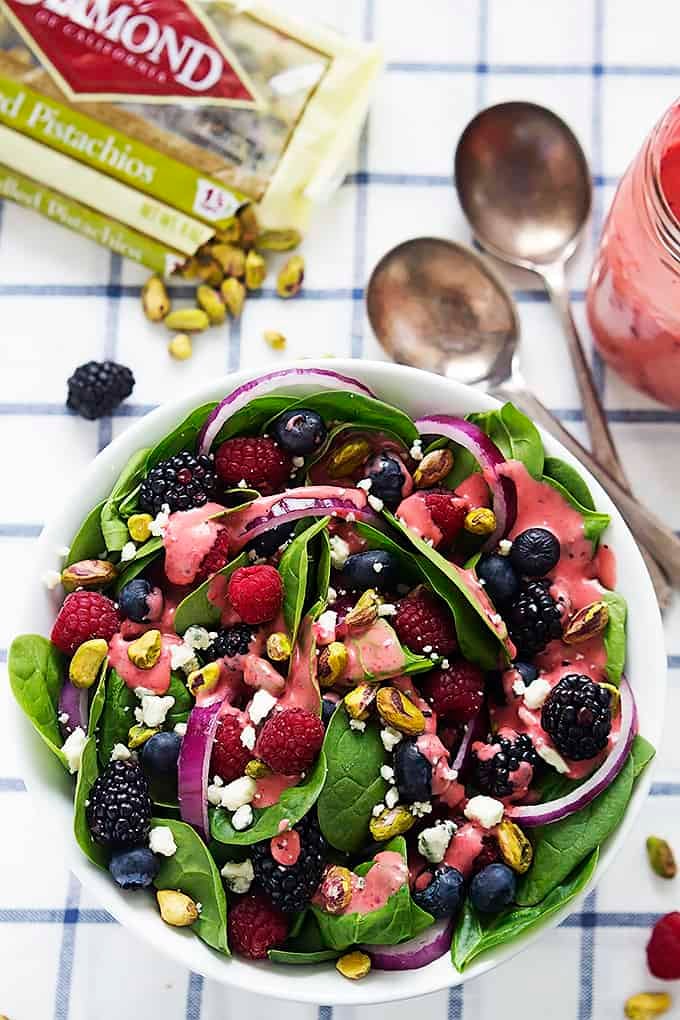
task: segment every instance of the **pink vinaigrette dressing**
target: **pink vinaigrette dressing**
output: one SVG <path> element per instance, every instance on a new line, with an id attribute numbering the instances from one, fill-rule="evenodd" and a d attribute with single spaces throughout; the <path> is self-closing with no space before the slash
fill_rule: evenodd
<path id="1" fill-rule="evenodd" d="M 163 541 L 165 552 L 165 573 L 171 583 L 178 585 L 187 585 L 192 583 L 198 574 L 202 561 L 211 550 L 221 526 L 217 520 L 210 519 L 224 511 L 223 507 L 216 503 L 208 503 L 204 506 L 187 511 L 171 514 L 164 532 Z"/>
<path id="2" fill-rule="evenodd" d="M 352 872 L 352 893 L 348 904 L 340 913 L 344 915 L 357 913 L 366 914 L 379 909 L 385 905 L 388 901 L 409 879 L 409 868 L 400 853 L 392 851 L 382 851 L 375 855 L 373 864 L 367 874 L 361 879 Z M 324 906 L 315 896 L 312 902 L 319 906 Z"/>
<path id="3" fill-rule="evenodd" d="M 392 676 L 402 669 L 406 661 L 403 651 L 394 631 L 384 620 L 379 619 L 366 631 L 345 641 L 345 645 L 348 653 L 348 662 L 343 679 L 360 682 L 369 673 L 376 678 Z"/>
<path id="4" fill-rule="evenodd" d="M 171 647 L 183 643 L 178 636 L 164 633 L 161 637 L 161 654 L 155 665 L 150 669 L 140 669 L 130 660 L 128 652 L 131 642 L 126 641 L 122 634 L 115 634 L 109 644 L 109 664 L 121 677 L 129 688 L 133 689 L 142 687 L 158 695 L 165 694 L 170 684 L 171 674 Z"/>

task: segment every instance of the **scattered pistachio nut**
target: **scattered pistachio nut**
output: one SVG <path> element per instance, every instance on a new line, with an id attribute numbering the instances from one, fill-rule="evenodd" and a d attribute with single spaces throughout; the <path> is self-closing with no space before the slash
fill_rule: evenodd
<path id="1" fill-rule="evenodd" d="M 396 836 L 406 833 L 415 824 L 416 818 L 407 807 L 400 805 L 392 808 L 386 808 L 376 817 L 371 818 L 369 829 L 374 838 L 380 842 L 386 841 Z"/>
<path id="2" fill-rule="evenodd" d="M 197 273 L 197 263 L 195 255 L 188 258 L 176 272 L 184 279 L 188 280 L 192 280 L 196 279 Z"/>
<path id="3" fill-rule="evenodd" d="M 629 998 L 625 1004 L 625 1015 L 631 1020 L 650 1020 L 665 1013 L 671 1008 L 672 1002 L 670 994 L 658 993 L 640 993 Z"/>
<path id="4" fill-rule="evenodd" d="M 193 346 L 190 338 L 186 333 L 181 333 L 174 336 L 169 342 L 168 347 L 168 351 L 173 358 L 180 361 L 187 360 L 193 355 Z"/>
<path id="5" fill-rule="evenodd" d="M 348 653 L 344 643 L 334 641 L 322 649 L 318 658 L 317 667 L 317 674 L 321 687 L 330 688 L 342 677 L 347 666 L 348 658 Z"/>
<path id="6" fill-rule="evenodd" d="M 404 694 L 396 688 L 391 686 L 384 686 L 377 692 L 377 705 L 379 714 L 384 721 L 398 731 L 407 735 L 415 736 L 424 732 L 426 725 L 425 717 L 420 709 Z"/>
<path id="7" fill-rule="evenodd" d="M 281 297 L 286 298 L 294 297 L 301 289 L 304 279 L 305 262 L 302 256 L 293 256 L 286 263 L 280 271 L 277 280 L 277 292 Z"/>
<path id="8" fill-rule="evenodd" d="M 218 325 L 223 323 L 226 318 L 226 307 L 219 291 L 212 287 L 206 284 L 200 284 L 197 289 L 196 296 L 198 305 L 207 315 L 212 325 Z"/>
<path id="9" fill-rule="evenodd" d="M 138 513 L 131 516 L 128 520 L 128 529 L 131 539 L 138 543 L 146 542 L 151 536 L 150 527 L 154 519 L 149 513 Z"/>
<path id="10" fill-rule="evenodd" d="M 210 286 L 217 287 L 221 284 L 225 274 L 220 262 L 210 253 L 198 253 L 196 259 L 195 278 Z"/>
<path id="11" fill-rule="evenodd" d="M 201 332 L 207 329 L 210 325 L 210 321 L 206 312 L 200 308 L 184 308 L 173 311 L 165 318 L 164 323 L 169 330 L 184 332 Z"/>
<path id="12" fill-rule="evenodd" d="M 563 631 L 562 640 L 568 644 L 576 644 L 586 641 L 603 632 L 609 622 L 609 611 L 607 603 L 603 601 L 596 601 L 580 610 L 571 617 Z"/>
<path id="13" fill-rule="evenodd" d="M 242 311 L 246 295 L 246 291 L 244 286 L 240 281 L 233 277 L 227 277 L 221 285 L 221 290 L 222 296 L 229 312 L 234 318 L 238 318 Z"/>
<path id="14" fill-rule="evenodd" d="M 271 330 L 264 330 L 264 336 L 265 342 L 274 350 L 281 350 L 285 349 L 287 342 L 285 336 L 278 332 Z"/>
<path id="15" fill-rule="evenodd" d="M 171 310 L 171 302 L 163 280 L 158 275 L 153 275 L 147 280 L 142 289 L 142 302 L 144 313 L 151 322 L 161 322 Z"/>
<path id="16" fill-rule="evenodd" d="M 62 582 L 66 590 L 71 590 L 78 587 L 83 588 L 96 588 L 103 587 L 113 582 L 118 572 L 114 564 L 106 560 L 83 560 L 72 564 L 63 570 L 61 577 Z"/>
<path id="17" fill-rule="evenodd" d="M 434 486 L 445 478 L 453 468 L 454 460 L 452 452 L 447 448 L 441 448 L 426 454 L 419 463 L 414 473 L 413 478 L 414 483 L 417 488 L 428 488 Z"/>
<path id="18" fill-rule="evenodd" d="M 533 849 L 532 845 L 522 830 L 508 818 L 504 818 L 497 828 L 496 833 L 501 855 L 505 863 L 514 871 L 519 874 L 525 873 L 531 865 L 533 857 Z"/>
<path id="19" fill-rule="evenodd" d="M 372 452 L 370 444 L 366 439 L 353 439 L 339 447 L 328 459 L 326 463 L 326 473 L 333 478 L 346 477 L 352 474 L 364 464 Z"/>
<path id="20" fill-rule="evenodd" d="M 372 589 L 367 589 L 360 597 L 353 608 L 348 612 L 345 618 L 345 624 L 348 631 L 356 633 L 364 630 L 370 627 L 377 620 L 381 602 L 376 592 Z"/>
<path id="21" fill-rule="evenodd" d="M 255 210 L 252 205 L 247 205 L 240 209 L 237 214 L 238 219 L 240 226 L 240 244 L 246 250 L 250 250 L 255 244 L 260 232 L 259 224 Z"/>
<path id="22" fill-rule="evenodd" d="M 377 693 L 377 689 L 375 685 L 370 683 L 361 683 L 346 695 L 344 699 L 345 708 L 349 716 L 354 719 L 361 720 L 368 719 L 371 708 L 375 702 Z"/>
<path id="23" fill-rule="evenodd" d="M 234 216 L 220 228 L 215 230 L 215 240 L 219 242 L 232 244 L 240 242 L 241 232 L 241 226 L 239 220 Z"/>
<path id="24" fill-rule="evenodd" d="M 255 249 L 251 249 L 248 253 L 245 262 L 245 279 L 247 290 L 257 290 L 261 288 L 266 277 L 267 271 L 267 266 L 265 260 Z"/>
<path id="25" fill-rule="evenodd" d="M 192 672 L 187 679 L 186 683 L 190 693 L 196 696 L 199 691 L 207 692 L 217 686 L 220 676 L 220 662 L 214 662 L 206 665 L 199 669 Z"/>
<path id="26" fill-rule="evenodd" d="M 494 512 L 489 508 L 481 507 L 471 509 L 466 515 L 464 521 L 464 528 L 468 533 L 480 536 L 486 536 L 492 534 L 496 528 L 496 518 Z"/>
<path id="27" fill-rule="evenodd" d="M 253 759 L 247 763 L 245 769 L 245 774 L 253 779 L 259 779 L 271 774 L 271 769 L 263 762 L 257 759 Z"/>
<path id="28" fill-rule="evenodd" d="M 371 959 L 367 954 L 356 950 L 339 957 L 336 963 L 336 968 L 341 975 L 351 980 L 358 980 L 366 976 L 371 971 Z"/>
<path id="29" fill-rule="evenodd" d="M 321 909 L 332 915 L 340 914 L 349 904 L 352 894 L 352 874 L 346 867 L 338 865 L 328 865 L 325 870 L 316 894 L 320 901 Z"/>
<path id="30" fill-rule="evenodd" d="M 666 840 L 651 835 L 646 841 L 646 848 L 650 864 L 654 872 L 661 877 L 666 878 L 671 878 L 675 877 L 677 870 L 674 854 L 672 849 Z"/>
<path id="31" fill-rule="evenodd" d="M 245 273 L 246 257 L 242 249 L 230 244 L 218 244 L 212 246 L 211 250 L 212 256 L 216 259 L 220 266 L 225 277 L 235 277 L 239 278 L 243 277 Z"/>
<path id="32" fill-rule="evenodd" d="M 138 669 L 147 670 L 153 668 L 160 658 L 162 649 L 161 632 L 157 629 L 151 629 L 133 641 L 128 647 L 128 658 Z"/>
<path id="33" fill-rule="evenodd" d="M 196 904 L 189 896 L 175 890 L 158 890 L 156 894 L 161 916 L 164 921 L 171 926 L 182 927 L 192 925 L 199 918 L 199 912 Z"/>
<path id="34" fill-rule="evenodd" d="M 255 246 L 258 250 L 279 252 L 283 252 L 293 250 L 298 247 L 301 242 L 301 233 L 292 227 L 291 229 L 266 230 L 261 232 L 257 237 L 255 242 Z"/>
<path id="35" fill-rule="evenodd" d="M 266 652 L 269 659 L 274 662 L 282 662 L 290 659 L 291 649 L 291 643 L 288 635 L 282 632 L 274 632 L 268 638 L 266 644 Z"/>
<path id="36" fill-rule="evenodd" d="M 128 746 L 131 751 L 139 748 L 158 732 L 160 732 L 160 728 L 153 728 L 140 725 L 133 725 L 128 732 Z"/>
<path id="37" fill-rule="evenodd" d="M 69 678 L 74 687 L 81 689 L 86 689 L 93 686 L 99 674 L 102 664 L 108 653 L 108 644 L 106 640 L 99 638 L 86 641 L 78 647 L 71 660 L 69 667 Z"/>

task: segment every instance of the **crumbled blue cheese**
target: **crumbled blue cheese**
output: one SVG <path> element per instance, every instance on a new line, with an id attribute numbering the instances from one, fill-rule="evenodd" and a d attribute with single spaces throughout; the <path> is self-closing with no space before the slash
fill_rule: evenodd
<path id="1" fill-rule="evenodd" d="M 174 727 L 174 732 L 183 738 L 186 734 L 187 730 L 187 723 L 177 723 Z"/>
<path id="2" fill-rule="evenodd" d="M 385 804 L 387 808 L 391 808 L 395 807 L 399 800 L 399 792 L 396 786 L 391 786 L 387 791 L 385 795 Z"/>
<path id="3" fill-rule="evenodd" d="M 61 572 L 54 570 L 46 570 L 42 576 L 42 581 L 45 587 L 49 590 L 55 590 L 61 583 Z"/>
<path id="4" fill-rule="evenodd" d="M 413 816 L 417 818 L 422 818 L 431 813 L 432 811 L 432 806 L 431 802 L 419 802 L 417 801 L 412 803 L 410 809 Z"/>
<path id="5" fill-rule="evenodd" d="M 371 489 L 372 485 L 372 480 L 369 478 L 364 478 L 357 482 L 357 488 L 362 489 L 367 492 Z"/>
<path id="6" fill-rule="evenodd" d="M 352 718 L 349 721 L 350 729 L 360 732 L 364 732 L 366 729 L 366 721 Z"/>
<path id="7" fill-rule="evenodd" d="M 210 646 L 212 639 L 211 633 L 206 628 L 196 625 L 192 625 L 185 631 L 183 639 L 184 643 L 195 650 L 205 650 Z"/>
<path id="8" fill-rule="evenodd" d="M 431 827 L 423 830 L 418 837 L 418 852 L 428 861 L 432 863 L 441 863 L 444 859 L 446 852 L 457 827 L 453 821 L 446 820 Z"/>
<path id="9" fill-rule="evenodd" d="M 390 603 L 381 603 L 378 608 L 378 617 L 388 617 L 395 616 L 397 612 L 397 608 L 394 604 Z"/>
<path id="10" fill-rule="evenodd" d="M 242 862 L 227 862 L 221 870 L 221 874 L 224 879 L 229 890 L 234 893 L 240 895 L 247 893 L 254 879 L 254 871 L 251 859 L 248 859 Z"/>
<path id="11" fill-rule="evenodd" d="M 383 500 L 369 493 L 367 500 L 370 506 L 378 513 L 382 511 L 384 507 L 384 503 Z"/>
<path id="12" fill-rule="evenodd" d="M 77 773 L 80 767 L 82 754 L 87 738 L 85 731 L 79 725 L 67 738 L 62 747 L 62 752 L 66 758 L 69 770 L 71 774 Z"/>
<path id="13" fill-rule="evenodd" d="M 256 725 L 263 721 L 275 705 L 278 700 L 267 691 L 263 689 L 258 689 L 255 693 L 253 697 L 248 710 L 248 714 L 253 723 Z"/>
<path id="14" fill-rule="evenodd" d="M 175 698 L 170 695 L 165 696 L 145 695 L 141 699 L 141 707 L 135 710 L 135 719 L 149 728 L 154 729 L 163 725 L 168 712 L 175 705 Z"/>
<path id="15" fill-rule="evenodd" d="M 535 710 L 542 707 L 549 695 L 551 690 L 551 686 L 544 678 L 538 677 L 527 686 L 524 692 L 524 702 L 527 708 L 531 710 Z"/>
<path id="16" fill-rule="evenodd" d="M 521 676 L 514 680 L 512 687 L 513 693 L 519 697 L 523 696 L 527 689 L 526 685 L 524 681 Z"/>
<path id="17" fill-rule="evenodd" d="M 214 783 L 207 786 L 207 798 L 208 802 L 211 806 L 218 807 L 222 805 L 222 787 Z"/>
<path id="18" fill-rule="evenodd" d="M 329 605 L 333 605 L 337 600 L 337 592 L 335 588 L 329 585 L 327 592 L 327 601 Z"/>
<path id="19" fill-rule="evenodd" d="M 116 743 L 113 748 L 111 754 L 110 761 L 128 761 L 131 757 L 131 751 L 127 746 L 121 743 Z"/>
<path id="20" fill-rule="evenodd" d="M 163 504 L 161 511 L 156 516 L 154 520 L 150 523 L 149 528 L 150 534 L 155 537 L 163 537 L 165 530 L 169 521 L 170 512 L 170 508 L 168 504 Z"/>
<path id="21" fill-rule="evenodd" d="M 384 803 L 377 803 L 372 809 L 372 813 L 373 817 L 378 817 L 384 812 L 386 808 Z"/>
<path id="22" fill-rule="evenodd" d="M 338 535 L 332 535 L 330 538 L 331 560 L 332 566 L 337 570 L 343 570 L 346 561 L 350 554 L 350 548 L 348 543 Z"/>
<path id="23" fill-rule="evenodd" d="M 170 649 L 170 657 L 171 667 L 174 671 L 180 669 L 186 672 L 191 672 L 201 667 L 196 656 L 193 648 L 187 643 L 181 644 L 173 644 Z"/>
<path id="24" fill-rule="evenodd" d="M 221 806 L 230 811 L 236 811 L 240 808 L 251 803 L 255 795 L 257 788 L 256 781 L 249 776 L 243 776 L 231 782 L 222 788 L 221 795 Z"/>
<path id="25" fill-rule="evenodd" d="M 510 554 L 513 544 L 511 540 L 507 539 L 501 539 L 498 545 L 498 551 L 501 556 L 507 556 Z"/>
<path id="26" fill-rule="evenodd" d="M 120 553 L 120 558 L 121 562 L 128 562 L 134 559 L 137 552 L 137 545 L 132 541 L 128 541 L 123 547 Z"/>
<path id="27" fill-rule="evenodd" d="M 468 820 L 476 822 L 484 828 L 489 829 L 500 823 L 503 817 L 504 811 L 504 806 L 502 802 L 493 798 L 483 795 L 478 795 L 470 799 L 466 805 L 464 811 L 465 816 Z"/>
<path id="28" fill-rule="evenodd" d="M 256 740 L 256 732 L 253 726 L 248 725 L 243 729 L 240 735 L 240 741 L 243 746 L 252 751 L 254 749 Z"/>
<path id="29" fill-rule="evenodd" d="M 555 749 L 547 745 L 536 746 L 537 754 L 549 765 L 554 768 L 559 774 L 565 774 L 569 771 L 569 767 L 566 762 Z"/>
<path id="30" fill-rule="evenodd" d="M 384 780 L 390 783 L 395 783 L 395 775 L 394 770 L 391 766 L 384 764 L 386 765 L 381 766 L 380 773 Z"/>
<path id="31" fill-rule="evenodd" d="M 168 826 L 156 826 L 151 829 L 149 836 L 149 847 L 152 852 L 167 857 L 171 857 L 177 852 L 177 846 L 172 831 Z"/>
<path id="32" fill-rule="evenodd" d="M 409 452 L 412 459 L 416 461 L 419 461 L 423 459 L 422 443 L 422 439 L 415 439 L 411 447 Z"/>
<path id="33" fill-rule="evenodd" d="M 390 753 L 402 739 L 402 734 L 391 726 L 387 726 L 381 730 L 380 735 L 384 748 Z"/>
<path id="34" fill-rule="evenodd" d="M 246 804 L 236 810 L 231 819 L 232 827 L 237 831 L 242 831 L 248 828 L 253 823 L 253 812 L 250 804 Z"/>
<path id="35" fill-rule="evenodd" d="M 70 718 L 69 714 L 65 712 L 61 712 L 58 717 L 58 722 L 63 726 L 69 723 Z"/>

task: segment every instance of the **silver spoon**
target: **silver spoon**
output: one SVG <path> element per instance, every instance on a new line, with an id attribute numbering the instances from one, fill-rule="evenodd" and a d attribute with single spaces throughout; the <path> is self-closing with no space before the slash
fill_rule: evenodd
<path id="1" fill-rule="evenodd" d="M 613 499 L 635 535 L 661 561 L 673 583 L 680 584 L 680 541 L 671 530 L 618 483 L 527 388 L 519 370 L 517 352 L 519 324 L 513 299 L 486 261 L 469 249 L 449 241 L 433 238 L 418 238 L 400 244 L 383 257 L 373 271 L 366 292 L 368 316 L 374 332 L 386 351 L 397 361 L 437 373 L 488 390 L 502 399 L 511 400 L 535 421 L 551 432 L 590 470 Z"/>

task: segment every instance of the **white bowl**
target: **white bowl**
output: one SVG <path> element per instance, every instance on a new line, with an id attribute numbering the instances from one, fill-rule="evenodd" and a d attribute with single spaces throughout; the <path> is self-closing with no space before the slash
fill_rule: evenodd
<path id="1" fill-rule="evenodd" d="M 105 908 L 123 924 L 184 966 L 224 984 L 284 999 L 325 1004 L 362 1004 L 399 1000 L 440 990 L 486 973 L 530 945 L 577 907 L 576 900 L 529 934 L 483 956 L 460 976 L 447 955 L 423 969 L 405 972 L 374 972 L 357 984 L 342 978 L 331 964 L 309 967 L 284 967 L 225 958 L 207 948 L 199 939 L 164 925 L 150 896 L 122 892 L 109 877 L 82 856 L 72 835 L 72 784 L 12 701 L 12 721 L 19 749 L 21 771 L 41 820 L 41 839 L 63 849 L 66 863 Z M 181 400 L 168 402 L 129 428 L 96 458 L 80 480 L 69 504 L 46 526 L 37 544 L 37 558 L 20 631 L 49 634 L 58 604 L 57 596 L 48 594 L 40 579 L 44 571 L 56 567 L 56 549 L 69 541 L 88 510 L 108 493 L 130 453 L 159 439 L 195 407 L 211 399 L 218 399 L 255 373 L 241 372 L 207 384 Z M 662 726 L 666 680 L 666 665 L 662 625 L 652 587 L 637 546 L 615 506 L 594 479 L 581 467 L 594 495 L 598 508 L 611 514 L 612 524 L 607 537 L 618 558 L 618 587 L 629 603 L 627 672 L 636 695 L 641 732 L 658 747 Z M 424 372 L 389 363 L 337 360 L 320 362 L 319 366 L 355 376 L 367 384 L 381 397 L 403 408 L 413 416 L 440 411 L 458 415 L 498 406 L 494 399 L 469 387 Z M 647 795 L 652 777 L 648 769 L 637 785 L 623 823 L 607 843 L 590 886 L 597 882 L 624 842 Z M 546 450 L 570 462 L 577 463 L 551 436 L 543 434 Z M 281 389 L 305 392 L 305 386 L 287 383 Z M 313 367 L 308 360 L 297 367 Z"/>

